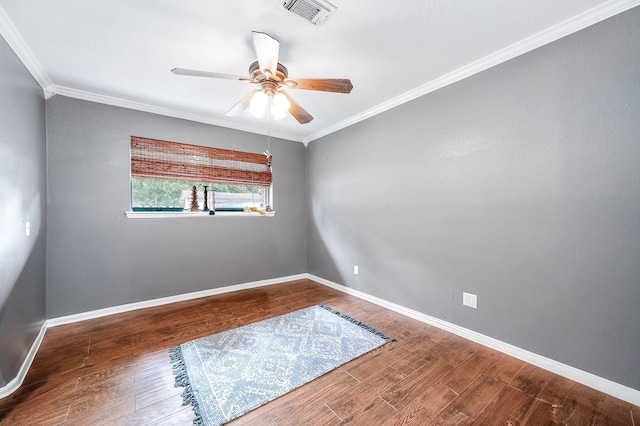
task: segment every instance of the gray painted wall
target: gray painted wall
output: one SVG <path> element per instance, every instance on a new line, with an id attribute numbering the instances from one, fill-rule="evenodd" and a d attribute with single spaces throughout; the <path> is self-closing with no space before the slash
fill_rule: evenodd
<path id="1" fill-rule="evenodd" d="M 45 318 L 45 245 L 46 249 L 46 309 L 48 318 L 178 294 L 301 273 L 306 271 L 460 325 L 640 390 L 640 325 L 636 305 L 640 304 L 640 221 L 639 117 L 640 113 L 640 12 L 637 8 L 553 44 L 312 143 L 307 150 L 299 143 L 273 140 L 276 218 L 217 217 L 162 220 L 129 220 L 122 213 L 129 208 L 129 135 L 134 135 L 259 152 L 265 148 L 266 137 L 58 96 L 46 102 L 49 180 L 48 211 L 43 93 L 4 41 L 0 39 L 0 309 L 0 386 L 14 378 Z M 478 311 L 461 305 L 462 291 L 479 294 Z M 24 238 L 25 220 L 32 222 L 32 237 Z M 360 265 L 360 276 L 352 275 L 353 264 Z"/>
<path id="2" fill-rule="evenodd" d="M 640 7 L 625 13 L 470 78 L 311 143 L 307 151 L 308 219 L 308 272 L 450 322 L 640 390 L 640 78 Z M 478 310 L 462 306 L 462 291 L 478 294 Z M 353 275 L 353 264 L 360 266 L 360 275 Z"/>
<path id="3" fill-rule="evenodd" d="M 47 317 L 51 318 L 140 301 L 306 272 L 306 248 L 304 163 L 305 147 L 301 143 L 272 139 L 275 217 L 199 217 L 183 219 L 127 219 L 123 213 L 130 209 L 129 190 L 129 144 L 131 135 L 195 144 L 255 152 L 263 152 L 268 138 L 259 135 L 69 98 L 56 96 L 46 102 L 49 149 L 49 221 L 47 247 Z"/>
<path id="4" fill-rule="evenodd" d="M 0 37 L 0 348 L 0 387 L 15 378 L 45 319 L 45 264 L 47 184 L 46 177 L 46 147 L 44 99 L 42 90 L 2 37 Z M 31 225 L 31 237 L 25 237 L 25 224 L 28 220 Z"/>

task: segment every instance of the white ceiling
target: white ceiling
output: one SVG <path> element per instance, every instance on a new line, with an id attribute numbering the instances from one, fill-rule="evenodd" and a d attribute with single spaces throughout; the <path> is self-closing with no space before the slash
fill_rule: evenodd
<path id="1" fill-rule="evenodd" d="M 472 1 L 448 0 L 331 0 L 338 10 L 317 26 L 284 9 L 281 0 L 239 0 L 233 1 L 169 0 L 0 0 L 0 31 L 49 96 L 59 94 L 209 123 L 264 134 L 269 130 L 272 135 L 305 143 L 531 50 L 640 4 L 640 0 L 476 0 Z M 175 67 L 246 76 L 255 56 L 250 35 L 253 30 L 269 33 L 280 41 L 280 62 L 287 67 L 291 78 L 350 78 L 354 86 L 351 95 L 295 90 L 288 91 L 315 119 L 302 126 L 289 114 L 284 120 L 269 122 L 267 118 L 257 119 L 247 112 L 236 118 L 225 117 L 225 112 L 255 86 L 238 81 L 176 76 L 169 71 Z"/>

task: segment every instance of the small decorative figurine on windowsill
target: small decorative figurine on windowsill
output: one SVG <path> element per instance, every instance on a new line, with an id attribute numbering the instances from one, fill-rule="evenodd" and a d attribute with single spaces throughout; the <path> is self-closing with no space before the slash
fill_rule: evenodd
<path id="1" fill-rule="evenodd" d="M 204 185 L 204 203 L 203 212 L 207 212 L 209 211 L 208 202 L 208 192 L 207 190 L 208 186 L 206 185 Z"/>
<path id="2" fill-rule="evenodd" d="M 195 185 L 192 188 L 191 200 L 190 211 L 193 212 L 197 212 L 199 211 L 198 198 L 197 189 Z"/>

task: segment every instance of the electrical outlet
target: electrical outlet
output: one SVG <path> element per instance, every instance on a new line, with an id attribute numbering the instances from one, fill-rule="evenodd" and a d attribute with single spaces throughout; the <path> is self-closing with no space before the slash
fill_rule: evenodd
<path id="1" fill-rule="evenodd" d="M 477 309 L 477 295 L 469 293 L 463 292 L 463 305 L 468 306 L 472 308 Z"/>
<path id="2" fill-rule="evenodd" d="M 30 222 L 28 221 L 26 222 L 25 223 L 25 236 L 28 237 L 29 237 L 31 233 L 31 229 Z"/>
<path id="3" fill-rule="evenodd" d="M 359 267 L 356 265 L 354 265 L 353 270 L 354 275 L 358 275 L 359 273 Z"/>

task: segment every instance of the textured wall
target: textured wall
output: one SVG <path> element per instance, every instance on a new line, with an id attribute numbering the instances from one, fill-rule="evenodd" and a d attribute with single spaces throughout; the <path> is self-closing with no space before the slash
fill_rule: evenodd
<path id="1" fill-rule="evenodd" d="M 130 135 L 255 152 L 262 152 L 266 147 L 266 137 L 238 131 L 121 108 L 56 96 L 46 103 L 49 146 L 49 223 L 47 247 L 47 317 L 51 318 L 134 302 L 306 272 L 304 180 L 305 147 L 301 143 L 272 139 L 271 150 L 273 154 L 275 217 L 204 217 L 169 219 L 127 219 L 123 213 L 129 209 L 129 151 Z"/>
<path id="2" fill-rule="evenodd" d="M 4 40 L 0 37 L 0 353 L 0 387 L 14 379 L 45 319 L 45 263 L 47 186 L 46 177 L 46 160 L 45 111 L 43 91 Z M 25 237 L 25 224 L 28 220 L 31 225 L 31 237 Z"/>
<path id="3" fill-rule="evenodd" d="M 470 78 L 311 143 L 307 151 L 308 219 L 308 272 L 450 322 L 640 390 L 640 127 L 640 7 L 625 13 Z M 462 291 L 478 294 L 478 310 L 462 307 Z M 352 275 L 353 264 L 360 266 L 360 276 Z"/>

